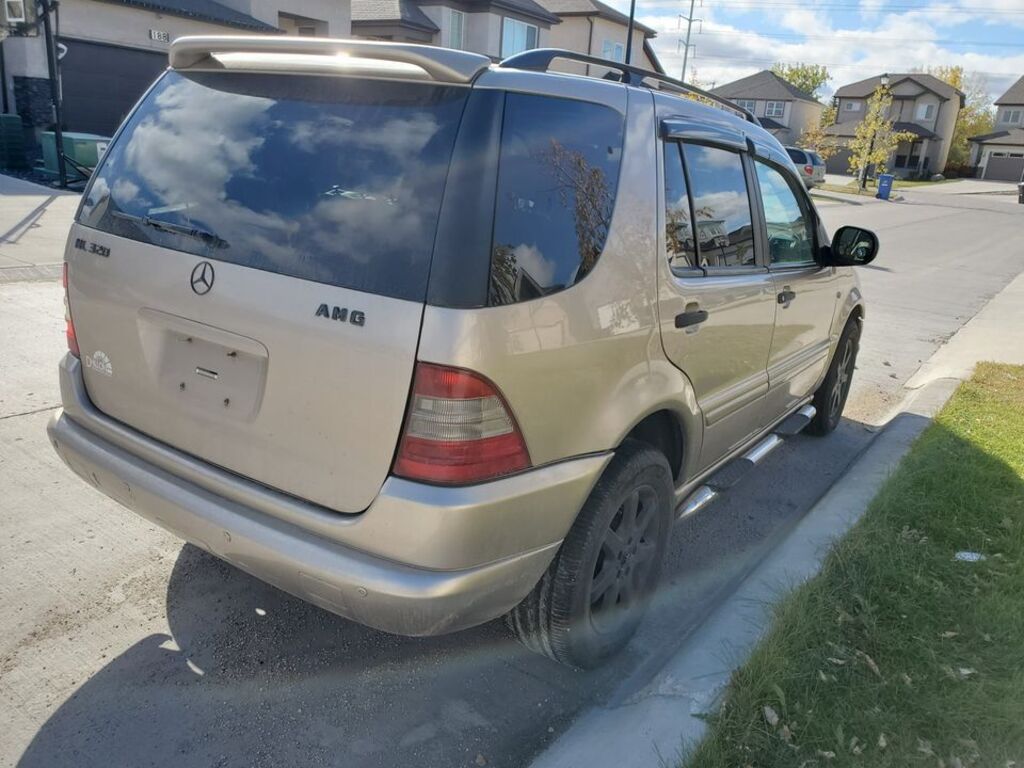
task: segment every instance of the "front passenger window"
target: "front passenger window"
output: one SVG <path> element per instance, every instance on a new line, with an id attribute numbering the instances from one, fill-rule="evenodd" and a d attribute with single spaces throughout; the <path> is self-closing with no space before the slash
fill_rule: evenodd
<path id="1" fill-rule="evenodd" d="M 690 182 L 699 255 L 699 266 L 709 268 L 747 266 L 755 265 L 754 235 L 748 194 L 741 155 L 735 152 L 715 147 L 684 144 L 684 155 Z"/>
<path id="2" fill-rule="evenodd" d="M 814 239 L 810 216 L 806 207 L 800 203 L 792 187 L 780 171 L 759 161 L 755 161 L 756 172 L 763 202 L 771 263 L 780 265 L 814 263 Z"/>

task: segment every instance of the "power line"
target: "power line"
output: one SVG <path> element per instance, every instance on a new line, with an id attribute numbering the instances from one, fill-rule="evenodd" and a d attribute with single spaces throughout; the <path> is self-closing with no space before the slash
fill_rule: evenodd
<path id="1" fill-rule="evenodd" d="M 851 37 L 848 39 L 853 42 L 863 42 L 863 35 L 853 30 L 836 30 L 837 34 L 829 35 L 808 35 L 797 33 L 767 33 L 752 31 L 737 31 L 726 32 L 701 32 L 702 35 L 712 37 L 733 37 L 738 35 L 762 37 L 776 39 L 791 39 L 797 42 L 810 39 L 817 40 L 840 40 L 845 38 L 837 37 L 838 33 L 847 32 L 860 35 L 859 39 Z M 978 41 L 951 39 L 921 39 L 916 42 L 951 45 L 957 45 L 1001 47 L 1024 48 L 1024 43 L 1002 43 L 987 41 Z M 884 37 L 871 34 L 871 41 L 885 41 L 907 43 L 906 38 Z"/>
<path id="2" fill-rule="evenodd" d="M 1024 15 L 1024 9 L 1010 9 L 994 7 L 964 6 L 938 9 L 934 6 L 926 5 L 890 4 L 871 10 L 866 10 L 857 5 L 838 4 L 834 1 L 816 4 L 810 10 L 834 10 L 869 15 L 883 14 L 900 11 L 905 12 L 923 11 L 927 12 L 939 10 L 954 11 L 960 13 L 1010 15 Z M 791 9 L 808 10 L 808 5 L 797 0 L 766 0 L 762 2 L 755 0 L 718 0 L 715 5 L 726 10 L 758 10 Z M 677 0 L 648 0 L 646 6 L 675 5 Z"/>

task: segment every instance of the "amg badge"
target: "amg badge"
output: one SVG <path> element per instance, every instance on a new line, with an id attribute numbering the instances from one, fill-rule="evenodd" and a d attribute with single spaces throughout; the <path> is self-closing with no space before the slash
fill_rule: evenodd
<path id="1" fill-rule="evenodd" d="M 321 317 L 334 320 L 341 322 L 346 322 L 358 326 L 365 326 L 365 312 L 357 310 L 349 311 L 346 307 L 330 306 L 325 303 L 320 305 L 315 313 L 315 317 Z"/>

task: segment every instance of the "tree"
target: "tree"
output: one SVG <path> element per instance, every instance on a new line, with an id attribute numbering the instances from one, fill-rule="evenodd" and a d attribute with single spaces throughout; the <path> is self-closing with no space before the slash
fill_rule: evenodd
<path id="1" fill-rule="evenodd" d="M 816 99 L 820 98 L 819 90 L 831 77 L 826 67 L 822 65 L 810 64 L 797 62 L 793 63 L 776 62 L 771 66 L 771 71 L 797 88 L 811 95 Z"/>
<path id="2" fill-rule="evenodd" d="M 925 71 L 965 93 L 965 105 L 959 111 L 955 128 L 951 140 L 947 166 L 967 166 L 970 162 L 970 147 L 969 138 L 992 132 L 994 125 L 994 116 L 989 107 L 989 97 L 987 83 L 983 75 L 976 73 L 966 74 L 962 66 L 936 66 Z"/>
<path id="3" fill-rule="evenodd" d="M 901 141 L 912 141 L 915 137 L 913 133 L 893 131 L 894 118 L 889 114 L 893 99 L 891 91 L 886 85 L 879 85 L 867 102 L 864 119 L 857 125 L 854 136 L 849 146 L 851 153 L 849 168 L 854 175 L 866 174 L 872 166 L 877 174 L 886 172 L 886 163 Z"/>
<path id="4" fill-rule="evenodd" d="M 839 147 L 837 137 L 827 132 L 827 128 L 836 122 L 837 108 L 833 103 L 824 109 L 818 124 L 807 129 L 797 140 L 796 146 L 815 151 L 823 161 L 826 161 L 837 153 Z"/>

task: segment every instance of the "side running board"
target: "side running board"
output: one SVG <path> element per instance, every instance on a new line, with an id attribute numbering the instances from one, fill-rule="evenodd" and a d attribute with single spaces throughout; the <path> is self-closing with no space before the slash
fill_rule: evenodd
<path id="1" fill-rule="evenodd" d="M 724 491 L 734 486 L 749 472 L 789 437 L 797 434 L 809 424 L 816 414 L 816 410 L 813 405 L 808 404 L 785 419 L 770 433 L 741 456 L 731 461 L 713 474 L 709 479 L 686 498 L 677 511 L 677 522 L 691 516 L 707 506 Z"/>

